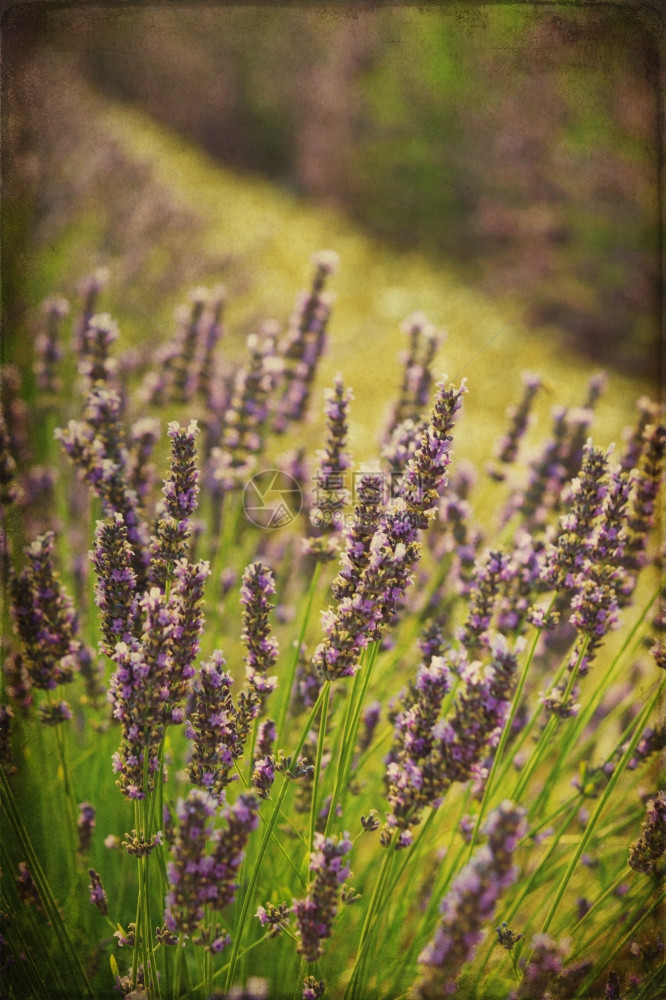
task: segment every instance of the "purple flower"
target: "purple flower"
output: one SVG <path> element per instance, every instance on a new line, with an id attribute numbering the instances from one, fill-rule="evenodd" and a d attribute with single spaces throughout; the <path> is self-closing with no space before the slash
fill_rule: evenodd
<path id="1" fill-rule="evenodd" d="M 89 874 L 90 880 L 89 889 L 90 893 L 89 897 L 90 901 L 99 911 L 104 916 L 108 914 L 107 896 L 102 884 L 101 878 L 94 868 L 89 868 Z"/>
<path id="2" fill-rule="evenodd" d="M 314 536 L 307 539 L 304 545 L 304 551 L 317 560 L 324 562 L 331 560 L 337 555 L 338 540 L 332 536 L 341 531 L 344 511 L 349 495 L 346 473 L 352 463 L 346 451 L 347 441 L 347 409 L 352 396 L 351 391 L 345 389 L 342 377 L 337 375 L 333 389 L 325 390 L 325 410 L 327 421 L 326 449 L 317 453 L 319 464 L 315 479 L 316 488 L 310 518 L 314 531 Z"/>
<path id="3" fill-rule="evenodd" d="M 210 571 L 208 562 L 202 561 L 193 565 L 183 558 L 174 565 L 173 571 L 174 583 L 169 602 L 174 614 L 170 671 L 170 685 L 173 721 L 179 721 L 174 714 L 182 715 L 181 705 L 191 688 L 191 681 L 195 673 L 194 662 L 199 652 L 200 645 L 199 641 L 204 629 L 204 583 Z"/>
<path id="4" fill-rule="evenodd" d="M 305 898 L 293 901 L 292 910 L 296 917 L 299 943 L 297 949 L 307 962 L 316 962 L 324 954 L 324 940 L 331 935 L 333 922 L 337 913 L 341 887 L 350 874 L 345 858 L 353 846 L 346 833 L 339 838 L 335 836 L 326 837 L 316 832 L 308 868 L 315 875 L 309 884 Z"/>
<path id="5" fill-rule="evenodd" d="M 128 456 L 128 481 L 131 489 L 135 492 L 139 506 L 144 508 L 155 478 L 155 471 L 150 459 L 159 436 L 160 428 L 158 419 L 148 417 L 142 417 L 130 426 Z"/>
<path id="6" fill-rule="evenodd" d="M 185 800 L 179 800 L 177 808 L 178 823 L 174 833 L 168 868 L 169 891 L 165 903 L 165 922 L 168 929 L 181 934 L 201 934 L 206 907 L 216 911 L 222 910 L 234 900 L 237 887 L 236 880 L 249 836 L 258 824 L 257 801 L 253 795 L 241 794 L 235 803 L 220 810 L 225 823 L 222 829 L 214 828 L 219 805 L 208 793 L 194 788 Z"/>
<path id="7" fill-rule="evenodd" d="M 81 644 L 78 638 L 78 623 L 72 600 L 63 587 L 53 562 L 54 532 L 46 532 L 25 549 L 28 563 L 20 573 L 11 575 L 10 588 L 12 600 L 12 614 L 17 632 L 24 648 L 24 662 L 33 686 L 42 690 L 52 690 L 60 684 L 71 682 Z"/>
<path id="8" fill-rule="evenodd" d="M 215 651 L 209 660 L 201 665 L 193 709 L 187 721 L 186 734 L 191 743 L 190 760 L 187 768 L 190 779 L 195 785 L 205 789 L 218 800 L 222 799 L 224 789 L 233 779 L 231 772 L 234 761 L 243 753 L 243 744 L 238 733 L 236 711 L 230 692 L 232 677 L 224 670 L 225 662 L 221 652 Z"/>
<path id="9" fill-rule="evenodd" d="M 666 794 L 660 790 L 656 795 L 648 799 L 646 810 L 646 818 L 644 822 L 641 835 L 631 846 L 629 854 L 629 865 L 634 871 L 649 874 L 659 872 L 659 863 L 666 851 Z"/>
<path id="10" fill-rule="evenodd" d="M 171 469 L 163 487 L 163 511 L 157 522 L 156 534 L 151 543 L 151 560 L 149 574 L 152 583 L 163 588 L 173 572 L 173 568 L 178 561 L 186 556 L 191 534 L 190 520 L 197 507 L 197 500 L 199 492 L 199 475 L 196 464 L 196 438 L 198 434 L 198 424 L 193 419 L 185 429 L 176 422 L 168 424 L 168 433 L 171 440 Z"/>
<path id="11" fill-rule="evenodd" d="M 262 694 L 270 692 L 275 686 L 276 678 L 266 676 L 276 663 L 278 649 L 277 640 L 272 636 L 268 616 L 274 605 L 268 599 L 276 592 L 272 571 L 260 562 L 255 562 L 248 566 L 243 575 L 240 598 L 243 609 L 243 627 L 241 638 L 247 650 L 245 658 L 246 669 L 249 685 Z"/>
<path id="12" fill-rule="evenodd" d="M 325 994 L 325 986 L 323 981 L 317 979 L 313 976 L 308 976 L 303 981 L 302 1000 L 317 1000 Z"/>
<path id="13" fill-rule="evenodd" d="M 82 421 L 70 421 L 66 429 L 56 428 L 55 435 L 72 461 L 79 469 L 84 479 L 101 499 L 105 515 L 110 516 L 117 512 L 122 515 L 133 554 L 132 564 L 137 577 L 138 588 L 143 590 L 148 560 L 147 529 L 140 516 L 138 497 L 127 481 L 128 454 L 121 419 L 122 401 L 118 392 L 97 382 L 89 391 Z"/>
<path id="14" fill-rule="evenodd" d="M 510 421 L 509 429 L 497 445 L 495 451 L 495 461 L 489 468 L 489 473 L 494 480 L 501 482 L 506 478 L 506 473 L 502 466 L 510 464 L 516 460 L 520 443 L 528 428 L 530 419 L 530 412 L 534 398 L 543 383 L 539 377 L 526 372 L 523 376 L 524 389 L 522 398 L 518 405 L 510 407 L 508 414 Z"/>
<path id="15" fill-rule="evenodd" d="M 132 565 L 133 554 L 122 514 L 115 513 L 110 522 L 98 521 L 95 534 L 96 546 L 89 556 L 98 577 L 95 589 L 95 600 L 101 614 L 102 650 L 112 658 L 117 642 L 131 642 L 135 626 L 138 607 L 136 574 Z"/>
<path id="16" fill-rule="evenodd" d="M 109 699 L 113 707 L 113 716 L 122 723 L 122 744 L 113 759 L 114 769 L 118 775 L 117 783 L 125 795 L 134 799 L 141 799 L 155 785 L 155 774 L 159 767 L 158 753 L 165 727 L 171 719 L 172 646 L 176 617 L 173 607 L 158 588 L 153 588 L 139 600 L 139 607 L 144 617 L 141 639 L 117 643 L 113 657 L 116 667 L 109 686 Z M 144 761 L 147 754 L 148 786 L 144 788 Z"/>
<path id="17" fill-rule="evenodd" d="M 257 457 L 263 446 L 262 432 L 268 415 L 268 399 L 283 365 L 276 355 L 276 327 L 272 324 L 265 324 L 259 335 L 251 334 L 247 339 L 249 358 L 246 366 L 237 370 L 221 419 L 219 438 L 221 446 L 214 447 L 211 452 L 211 472 L 216 484 L 216 490 L 223 493 L 243 485 L 255 466 Z"/>
<path id="18" fill-rule="evenodd" d="M 333 596 L 338 601 L 353 595 L 370 560 L 372 539 L 379 526 L 381 516 L 383 512 L 382 493 L 382 477 L 380 473 L 369 472 L 361 476 L 356 486 L 357 501 L 354 510 L 354 516 L 350 526 L 344 530 L 345 545 L 341 557 L 341 568 L 332 585 Z"/>
<path id="19" fill-rule="evenodd" d="M 69 303 L 63 297 L 52 297 L 43 302 L 42 309 L 46 319 L 46 327 L 38 336 L 35 343 L 35 357 L 34 368 L 37 385 L 41 393 L 47 395 L 56 393 L 61 387 L 61 381 L 57 374 L 57 367 L 63 355 L 62 347 L 60 342 L 62 321 L 68 314 L 70 310 Z"/>
<path id="20" fill-rule="evenodd" d="M 87 853 L 90 848 L 92 840 L 92 835 L 96 825 L 95 816 L 96 815 L 94 807 L 88 803 L 84 802 L 79 804 L 79 814 L 77 819 L 77 823 L 79 836 L 79 853 Z"/>
<path id="21" fill-rule="evenodd" d="M 406 319 L 402 325 L 402 331 L 408 338 L 408 349 L 403 358 L 403 377 L 398 398 L 393 408 L 385 434 L 385 439 L 389 444 L 393 444 L 396 430 L 407 421 L 418 421 L 429 400 L 432 378 L 430 367 L 438 347 L 444 336 L 444 331 L 437 331 L 423 312 L 415 312 Z"/>
<path id="22" fill-rule="evenodd" d="M 488 663 L 468 662 L 465 654 L 450 650 L 420 668 L 415 682 L 403 698 L 403 708 L 395 714 L 393 747 L 388 757 L 387 776 L 387 797 L 391 810 L 387 815 L 387 826 L 383 832 L 382 843 L 388 844 L 392 830 L 406 831 L 420 822 L 421 810 L 428 805 L 436 807 L 452 782 L 463 782 L 474 776 L 477 768 L 505 721 L 515 679 L 516 653 L 509 650 L 506 638 L 495 635 L 490 641 Z M 451 687 L 453 674 L 458 674 L 461 682 L 448 718 L 439 718 L 443 698 Z"/>
<path id="23" fill-rule="evenodd" d="M 489 842 L 479 849 L 468 864 L 456 876 L 449 891 L 440 904 L 440 920 L 433 938 L 417 958 L 422 972 L 414 987 L 414 996 L 420 1000 L 439 1000 L 442 996 L 455 990 L 456 980 L 464 964 L 471 961 L 485 934 L 485 926 L 493 917 L 496 905 L 502 893 L 516 880 L 518 872 L 512 865 L 513 854 L 518 841 L 526 834 L 525 810 L 506 800 L 490 814 L 483 830 Z"/>
<path id="24" fill-rule="evenodd" d="M 80 351 L 82 358 L 79 364 L 79 372 L 88 378 L 91 386 L 99 383 L 103 385 L 112 381 L 116 371 L 116 361 L 109 357 L 109 349 L 117 339 L 119 334 L 118 326 L 108 313 L 102 313 L 91 316 L 83 332 L 82 341 Z"/>
<path id="25" fill-rule="evenodd" d="M 274 432 L 280 434 L 286 431 L 290 423 L 301 421 L 306 414 L 315 375 L 326 345 L 326 330 L 332 307 L 332 299 L 324 291 L 326 280 L 337 268 L 337 255 L 330 251 L 324 251 L 314 256 L 315 273 L 310 291 L 300 293 L 291 316 L 284 341 L 280 346 L 280 354 L 285 360 L 282 392 L 277 404 L 273 427 Z"/>
<path id="26" fill-rule="evenodd" d="M 261 798 L 265 799 L 269 797 L 270 790 L 274 782 L 275 776 L 275 760 L 270 754 L 257 760 L 253 771 L 251 780 L 253 786 L 257 791 Z"/>

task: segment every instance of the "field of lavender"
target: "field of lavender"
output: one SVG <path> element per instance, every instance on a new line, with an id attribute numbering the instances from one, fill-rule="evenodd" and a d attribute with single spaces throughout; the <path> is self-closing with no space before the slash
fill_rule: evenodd
<path id="1" fill-rule="evenodd" d="M 322 378 L 330 326 L 338 258 L 322 251 L 287 320 L 263 320 L 230 359 L 229 296 L 223 287 L 196 288 L 177 314 L 177 329 L 156 348 L 150 341 L 125 346 L 105 305 L 107 274 L 95 272 L 72 302 L 54 294 L 43 305 L 26 396 L 17 367 L 4 368 L 0 474 L 7 601 L 2 698 L 2 995 L 11 998 L 212 998 L 430 1000 L 448 995 L 486 1000 L 655 1000 L 664 990 L 662 919 L 666 800 L 659 789 L 664 657 L 658 494 L 666 433 L 657 404 L 644 395 L 614 448 L 594 420 L 606 388 L 602 376 L 592 376 L 580 400 L 549 400 L 549 424 L 535 437 L 531 416 L 552 390 L 543 374 L 524 373 L 504 427 L 483 422 L 481 437 L 494 433 L 492 458 L 473 462 L 457 440 L 484 405 L 478 379 L 440 374 L 440 332 L 421 312 L 404 319 L 402 370 L 374 458 L 352 456 L 358 371 Z"/>

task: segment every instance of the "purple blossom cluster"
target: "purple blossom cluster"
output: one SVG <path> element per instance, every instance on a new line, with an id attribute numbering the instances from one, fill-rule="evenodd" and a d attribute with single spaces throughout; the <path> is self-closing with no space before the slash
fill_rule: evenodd
<path id="1" fill-rule="evenodd" d="M 189 682 L 194 673 L 193 663 L 198 651 L 198 641 L 203 627 L 202 610 L 202 586 L 209 567 L 204 562 L 193 566 L 183 560 L 176 566 L 174 591 L 168 599 L 159 588 L 153 587 L 138 600 L 138 611 L 142 618 L 141 638 L 117 642 L 112 656 L 116 667 L 109 686 L 109 698 L 113 707 L 113 715 L 122 725 L 122 739 L 119 751 L 114 755 L 113 762 L 121 790 L 130 798 L 139 799 L 154 787 L 156 773 L 159 768 L 159 749 L 167 724 L 182 721 L 183 711 L 180 702 L 189 689 Z M 146 772 L 148 776 L 146 788 L 144 778 Z"/>
<path id="2" fill-rule="evenodd" d="M 249 794 L 241 794 L 233 805 L 220 808 L 219 803 L 205 791 L 193 788 L 185 800 L 179 800 L 177 807 L 177 822 L 172 841 L 167 871 L 169 887 L 165 902 L 165 921 L 167 929 L 182 935 L 201 935 L 206 908 L 216 911 L 222 910 L 235 899 L 238 874 L 249 836 L 258 824 L 257 799 Z M 213 952 L 220 950 L 216 940 L 206 942 Z M 219 814 L 225 824 L 221 829 L 214 826 Z"/>
<path id="3" fill-rule="evenodd" d="M 110 384 L 115 377 L 117 366 L 115 359 L 110 357 L 110 349 L 119 336 L 118 326 L 108 313 L 100 313 L 92 316 L 84 329 L 79 354 L 79 372 L 88 379 L 91 386 L 99 383 L 103 385 Z"/>
<path id="4" fill-rule="evenodd" d="M 347 533 L 346 544 L 349 555 L 343 556 L 343 570 L 348 571 L 340 587 L 344 595 L 336 608 L 329 608 L 322 616 L 325 638 L 315 651 L 313 661 L 318 672 L 327 679 L 353 675 L 358 668 L 361 652 L 372 641 L 379 638 L 399 606 L 410 581 L 410 572 L 420 552 L 419 531 L 427 527 L 436 510 L 439 490 L 446 482 L 446 471 L 450 463 L 450 448 L 453 427 L 466 389 L 464 381 L 457 390 L 442 380 L 439 384 L 429 424 L 423 434 L 419 449 L 406 470 L 402 496 L 376 529 L 369 544 L 361 539 L 362 526 L 354 527 Z M 352 580 L 357 576 L 354 593 L 349 593 L 347 579 Z"/>
<path id="5" fill-rule="evenodd" d="M 18 574 L 12 574 L 10 581 L 13 620 L 23 647 L 22 662 L 26 669 L 32 686 L 48 692 L 72 680 L 83 648 L 78 635 L 78 622 L 72 600 L 62 585 L 53 560 L 54 532 L 46 532 L 26 548 L 27 564 Z"/>
<path id="6" fill-rule="evenodd" d="M 88 802 L 79 803 L 79 814 L 77 818 L 77 824 L 79 840 L 78 848 L 80 853 L 85 854 L 90 850 L 93 832 L 96 826 L 96 809 Z"/>
<path id="7" fill-rule="evenodd" d="M 59 363 L 63 356 L 61 329 L 63 319 L 69 314 L 70 306 L 66 299 L 59 296 L 46 298 L 42 306 L 45 323 L 43 328 L 38 335 L 35 342 L 35 359 L 33 367 L 39 391 L 47 396 L 57 393 L 61 387 L 62 382 L 57 371 Z"/>
<path id="8" fill-rule="evenodd" d="M 435 355 L 444 335 L 443 331 L 437 331 L 424 313 L 419 311 L 409 316 L 402 325 L 402 331 L 408 338 L 408 347 L 403 359 L 403 376 L 397 399 L 393 408 L 386 432 L 386 442 L 392 442 L 399 427 L 407 421 L 418 421 L 423 411 L 429 403 L 432 380 L 431 367 Z"/>
<path id="9" fill-rule="evenodd" d="M 530 940 L 531 950 L 528 959 L 521 962 L 523 972 L 520 985 L 510 993 L 511 1000 L 565 1000 L 575 994 L 577 989 L 589 968 L 590 962 L 567 966 L 566 959 L 569 949 L 569 943 L 565 941 L 558 942 L 546 934 L 537 934 Z"/>
<path id="10" fill-rule="evenodd" d="M 131 643 L 136 629 L 138 608 L 137 579 L 132 563 L 133 553 L 122 514 L 116 512 L 109 521 L 97 521 L 95 537 L 95 548 L 90 554 L 92 564 L 96 572 L 95 599 L 100 612 L 100 621 L 102 637 L 101 647 L 106 656 L 113 657 L 117 642 Z"/>
<path id="11" fill-rule="evenodd" d="M 466 380 L 461 381 L 459 388 L 448 385 L 445 378 L 438 383 L 433 407 L 428 425 L 423 433 L 418 450 L 406 470 L 402 495 L 407 511 L 416 515 L 418 528 L 426 528 L 434 515 L 439 501 L 439 490 L 446 486 L 446 474 L 451 461 L 451 450 L 452 432 L 462 406 L 462 398 L 467 391 Z"/>
<path id="12" fill-rule="evenodd" d="M 648 799 L 646 807 L 646 818 L 644 822 L 641 835 L 631 846 L 629 854 L 629 865 L 634 871 L 652 875 L 659 872 L 661 859 L 666 852 L 666 793 L 660 789 L 656 795 Z"/>
<path id="13" fill-rule="evenodd" d="M 151 458 L 160 433 L 160 424 L 156 418 L 148 417 L 141 417 L 132 424 L 129 429 L 127 478 L 131 489 L 135 492 L 139 508 L 144 509 L 150 496 L 156 478 L 155 471 Z"/>
<path id="14" fill-rule="evenodd" d="M 55 435 L 83 478 L 100 498 L 106 516 L 122 515 L 132 550 L 132 562 L 140 591 L 144 587 L 148 562 L 148 533 L 140 514 L 139 499 L 134 489 L 129 486 L 126 473 L 130 461 L 121 419 L 122 401 L 117 391 L 98 382 L 90 388 L 82 420 L 69 422 L 67 428 L 56 429 Z"/>
<path id="15" fill-rule="evenodd" d="M 90 881 L 89 888 L 89 897 L 91 904 L 95 906 L 104 917 L 108 914 L 108 905 L 107 896 L 102 883 L 99 873 L 94 869 L 90 867 L 89 872 Z"/>
<path id="16" fill-rule="evenodd" d="M 515 681 L 517 650 L 511 651 L 505 638 L 499 634 L 489 639 L 489 662 L 468 661 L 464 652 L 449 650 L 420 667 L 416 680 L 404 697 L 402 709 L 394 717 L 394 743 L 388 759 L 386 779 L 388 801 L 391 808 L 387 816 L 387 834 L 398 829 L 401 846 L 407 846 L 411 838 L 411 828 L 419 822 L 422 809 L 428 806 L 437 807 L 450 783 L 466 781 L 473 776 L 489 747 L 494 744 L 505 721 Z M 439 717 L 445 696 L 451 689 L 454 673 L 461 681 L 451 708 L 446 718 Z"/>
<path id="17" fill-rule="evenodd" d="M 358 669 L 362 652 L 381 631 L 385 621 L 386 605 L 407 575 L 416 553 L 401 543 L 392 547 L 385 531 L 380 527 L 373 536 L 370 548 L 370 559 L 361 575 L 358 586 L 353 595 L 341 599 L 336 609 L 331 608 L 321 614 L 325 637 L 314 652 L 313 663 L 315 668 L 324 679 L 333 679 L 353 675 Z"/>
<path id="18" fill-rule="evenodd" d="M 518 871 L 512 864 L 514 851 L 527 830 L 524 810 L 507 800 L 489 815 L 483 830 L 488 840 L 454 879 L 451 888 L 440 904 L 440 919 L 433 938 L 419 956 L 420 976 L 414 987 L 414 1000 L 436 1000 L 455 991 L 456 981 L 465 963 L 471 961 L 486 932 L 485 928 L 494 916 L 496 906 L 503 892 L 516 881 Z"/>
<path id="19" fill-rule="evenodd" d="M 350 873 L 345 857 L 351 850 L 352 844 L 346 832 L 339 838 L 335 836 L 326 837 L 316 832 L 310 857 L 309 870 L 313 875 L 304 898 L 293 902 L 292 911 L 296 917 L 298 940 L 297 950 L 307 962 L 316 962 L 324 954 L 324 941 L 331 935 L 333 923 L 337 914 L 341 888 Z"/>
<path id="20" fill-rule="evenodd" d="M 358 587 L 363 573 L 370 561 L 372 540 L 379 526 L 383 510 L 382 497 L 383 481 L 381 473 L 368 472 L 359 477 L 356 487 L 356 501 L 353 518 L 349 526 L 344 530 L 345 542 L 339 571 L 332 585 L 332 594 L 338 602 L 353 595 Z"/>
<path id="21" fill-rule="evenodd" d="M 510 578 L 510 560 L 507 554 L 499 550 L 491 550 L 481 563 L 477 562 L 474 575 L 474 582 L 470 588 L 469 594 L 468 615 L 459 635 L 460 640 L 470 647 L 485 646 L 488 641 L 488 633 L 495 605 L 498 601 L 501 584 Z"/>
<path id="22" fill-rule="evenodd" d="M 269 615 L 274 606 L 270 601 L 270 597 L 275 593 L 275 586 L 272 570 L 258 561 L 249 565 L 244 571 L 241 588 L 240 599 L 243 609 L 243 624 L 241 639 L 246 649 L 245 662 L 248 685 L 257 693 L 262 702 L 275 688 L 277 679 L 269 674 L 275 665 L 278 653 L 277 639 L 271 634 Z"/>
<path id="23" fill-rule="evenodd" d="M 519 403 L 509 409 L 510 425 L 506 433 L 498 443 L 495 450 L 494 462 L 488 468 L 489 475 L 496 481 L 501 482 L 506 478 L 506 471 L 503 467 L 511 464 L 515 461 L 518 454 L 520 444 L 529 426 L 531 408 L 537 393 L 542 386 L 542 380 L 536 375 L 529 373 L 523 373 L 523 395 Z"/>
<path id="24" fill-rule="evenodd" d="M 315 375 L 326 346 L 326 331 L 332 307 L 332 299 L 325 289 L 326 279 L 338 269 L 338 255 L 331 251 L 321 251 L 314 258 L 315 272 L 311 288 L 298 296 L 279 354 L 284 359 L 283 386 L 282 393 L 277 403 L 272 429 L 276 434 L 284 433 L 291 423 L 301 421 L 306 413 Z"/>
<path id="25" fill-rule="evenodd" d="M 252 473 L 256 460 L 263 447 L 262 431 L 269 414 L 269 397 L 282 371 L 282 363 L 276 354 L 277 333 L 272 324 L 266 324 L 259 335 L 253 333 L 246 339 L 249 357 L 247 365 L 237 370 L 221 420 L 219 439 L 222 443 L 211 450 L 211 469 L 216 488 L 223 493 L 243 485 Z"/>
<path id="26" fill-rule="evenodd" d="M 591 547 L 591 540 L 602 512 L 608 489 L 608 453 L 594 446 L 590 438 L 585 446 L 580 476 L 572 480 L 569 489 L 569 510 L 560 519 L 560 528 L 557 539 L 547 550 L 543 577 L 544 583 L 554 589 L 573 590 L 576 576 L 581 572 L 585 558 Z"/>
<path id="27" fill-rule="evenodd" d="M 235 760 L 242 755 L 243 745 L 239 737 L 236 718 L 237 714 L 230 692 L 232 678 L 225 670 L 225 660 L 220 652 L 216 650 L 208 661 L 202 663 L 199 672 L 193 707 L 186 722 L 186 735 L 191 742 L 188 774 L 193 784 L 205 789 L 220 802 L 224 793 L 224 789 L 233 779 L 230 773 Z"/>
<path id="28" fill-rule="evenodd" d="M 318 467 L 315 479 L 315 499 L 309 518 L 315 533 L 304 542 L 304 551 L 318 561 L 327 562 L 336 557 L 338 549 L 338 535 L 342 528 L 342 514 L 348 500 L 349 492 L 345 485 L 345 474 L 351 465 L 351 459 L 346 450 L 348 433 L 347 414 L 349 403 L 353 397 L 351 391 L 345 388 L 342 377 L 337 375 L 333 389 L 328 389 L 325 394 L 325 410 L 327 429 L 325 448 L 317 453 Z"/>
<path id="29" fill-rule="evenodd" d="M 171 470 L 163 485 L 163 511 L 158 519 L 154 537 L 151 544 L 151 555 L 149 575 L 152 584 L 164 588 L 172 575 L 175 564 L 186 556 L 191 534 L 190 519 L 196 509 L 199 490 L 199 475 L 196 462 L 196 438 L 198 434 L 198 424 L 193 419 L 185 429 L 174 421 L 169 424 L 168 433 L 171 440 Z"/>

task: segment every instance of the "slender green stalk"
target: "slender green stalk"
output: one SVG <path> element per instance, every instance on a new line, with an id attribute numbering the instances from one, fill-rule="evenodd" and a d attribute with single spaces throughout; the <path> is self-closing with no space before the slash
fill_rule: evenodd
<path id="1" fill-rule="evenodd" d="M 666 903 L 666 895 L 661 893 L 656 895 L 650 906 L 645 910 L 637 921 L 632 925 L 624 936 L 618 941 L 615 934 L 610 935 L 610 944 L 595 963 L 593 968 L 580 985 L 573 1000 L 579 997 L 584 1000 L 589 996 L 588 989 L 598 976 L 611 965 L 616 956 L 620 954 L 623 950 L 636 935 L 642 925 Z"/>
<path id="2" fill-rule="evenodd" d="M 76 990 L 82 997 L 95 1000 L 84 970 L 78 957 L 78 953 L 71 940 L 65 923 L 22 820 L 10 786 L 3 769 L 0 767 L 0 787 L 4 801 L 5 817 L 13 835 L 26 860 L 48 918 L 58 939 L 63 956 L 77 985 Z"/>
<path id="3" fill-rule="evenodd" d="M 618 765 L 613 772 L 592 816 L 589 821 L 558 888 L 543 925 L 541 933 L 546 933 L 555 915 L 571 877 L 590 838 L 597 822 L 613 792 L 617 783 L 633 753 L 641 737 L 643 729 L 654 707 L 656 701 L 664 685 L 658 686 L 655 692 L 645 705 L 636 722 L 634 736 L 625 751 Z"/>
<path id="4" fill-rule="evenodd" d="M 288 864 L 303 886 L 305 886 L 306 882 L 291 857 L 284 848 L 281 838 L 275 832 L 271 835 L 273 843 L 284 857 Z M 290 829 L 296 838 L 301 841 L 304 848 L 308 849 L 308 843 L 303 835 L 298 831 L 289 818 L 281 809 L 280 811 L 280 818 Z M 242 772 L 236 761 L 234 767 L 245 787 L 249 787 L 246 777 Z M 259 812 L 260 822 L 266 827 L 269 821 Z"/>
<path id="5" fill-rule="evenodd" d="M 342 798 L 348 784 L 356 741 L 356 734 L 361 713 L 377 656 L 379 643 L 375 641 L 365 652 L 360 669 L 355 676 L 351 695 L 346 708 L 344 725 L 335 783 L 327 819 L 325 834 L 329 835 L 336 815 L 338 803 Z"/>
<path id="6" fill-rule="evenodd" d="M 503 758 L 506 745 L 511 733 L 514 720 L 521 701 L 527 677 L 531 667 L 538 643 L 542 633 L 542 629 L 536 629 L 535 635 L 524 665 L 511 705 L 510 711 L 502 730 L 499 744 L 494 755 L 490 773 L 487 778 L 477 820 L 471 838 L 469 848 L 469 858 L 472 856 L 487 807 L 491 798 L 500 762 Z"/>
<path id="7" fill-rule="evenodd" d="M 568 760 L 569 750 L 574 740 L 576 726 L 570 726 L 564 741 L 564 745 L 560 746 L 559 750 L 552 765 L 549 769 L 547 777 L 535 801 L 530 807 L 530 814 L 539 815 L 542 806 L 546 804 L 560 775 L 563 763 Z M 565 704 L 573 689 L 586 650 L 591 636 L 587 636 L 582 645 L 576 664 L 570 674 L 563 698 Z M 551 734 L 556 728 L 559 720 L 555 716 L 551 716 L 540 740 L 541 748 L 549 748 Z"/>
<path id="8" fill-rule="evenodd" d="M 284 683 L 281 686 L 283 690 L 276 726 L 277 741 L 279 747 L 284 736 L 284 728 L 298 663 L 302 644 L 305 636 L 321 570 L 321 563 L 317 562 L 314 568 L 307 594 L 304 611 L 291 661 L 290 661 Z"/>
<path id="9" fill-rule="evenodd" d="M 178 1000 L 180 994 L 181 976 L 181 966 L 184 948 L 183 935 L 179 933 L 177 943 L 175 947 L 175 958 L 173 966 L 172 993 L 171 994 L 172 1000 Z"/>
<path id="10" fill-rule="evenodd" d="M 283 776 L 283 782 L 277 797 L 273 802 L 273 810 L 267 825 L 264 830 L 263 836 L 244 898 L 237 926 L 230 959 L 226 983 L 227 992 L 232 984 L 247 916 L 254 897 L 254 893 L 261 869 L 261 864 L 272 835 L 291 779 L 288 772 Z M 292 757 L 292 766 L 296 763 L 311 727 L 319 711 L 327 691 L 330 687 L 330 681 L 326 681 L 304 727 Z"/>
<path id="11" fill-rule="evenodd" d="M 329 701 L 330 687 L 327 687 L 321 705 L 319 728 L 317 744 L 310 816 L 309 847 L 309 852 L 312 852 L 317 818 L 318 792 L 321 774 L 321 765 L 327 725 Z"/>
<path id="12" fill-rule="evenodd" d="M 385 895 L 385 890 L 390 870 L 396 850 L 397 838 L 395 835 L 386 850 L 369 905 L 366 913 L 359 940 L 355 962 L 350 979 L 344 994 L 343 1000 L 353 1000 L 362 995 L 363 970 L 365 961 L 365 950 L 369 942 L 375 923 L 381 912 L 381 908 Z"/>

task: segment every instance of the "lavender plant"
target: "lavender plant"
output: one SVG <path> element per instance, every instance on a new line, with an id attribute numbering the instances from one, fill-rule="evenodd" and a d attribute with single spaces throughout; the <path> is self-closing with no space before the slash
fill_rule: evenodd
<path id="1" fill-rule="evenodd" d="M 81 310 L 55 297 L 46 304 L 32 369 L 45 401 L 34 419 L 57 415 L 55 434 L 28 448 L 16 372 L 2 373 L 10 392 L 0 426 L 0 499 L 9 595 L 0 704 L 0 784 L 6 820 L 2 849 L 0 971 L 7 1000 L 56 996 L 176 1000 L 250 997 L 402 1000 L 450 995 L 481 1000 L 656 999 L 662 987 L 664 811 L 656 761 L 666 742 L 658 711 L 664 688 L 659 493 L 666 435 L 657 404 L 642 397 L 618 460 L 597 437 L 593 415 L 605 382 L 595 375 L 582 400 L 556 407 L 546 441 L 538 441 L 541 376 L 526 374 L 490 465 L 458 453 L 459 424 L 475 420 L 475 377 L 456 384 L 436 376 L 441 340 L 422 313 L 407 320 L 408 350 L 377 463 L 356 469 L 348 450 L 354 371 L 324 387 L 318 374 L 334 302 L 325 287 L 336 269 L 335 254 L 316 256 L 313 281 L 284 324 L 265 322 L 249 335 L 245 359 L 229 367 L 220 349 L 227 292 L 197 288 L 178 315 L 175 339 L 138 361 L 117 350 L 123 333 L 101 306 L 106 277 L 98 273 L 84 285 Z M 307 461 L 309 403 L 322 394 L 326 421 L 322 447 Z M 310 473 L 315 499 L 303 519 L 293 483 L 306 493 Z M 244 492 L 257 475 L 251 506 Z M 171 456 L 160 448 L 161 423 Z"/>

